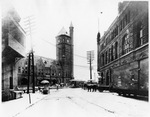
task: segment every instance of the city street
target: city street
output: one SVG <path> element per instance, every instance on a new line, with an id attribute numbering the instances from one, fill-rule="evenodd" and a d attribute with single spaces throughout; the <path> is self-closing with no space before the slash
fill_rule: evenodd
<path id="1" fill-rule="evenodd" d="M 100 0 L 46 0 L 2 0 L 2 54 L 2 67 L 1 72 L 2 76 L 1 83 L 1 97 L 2 117 L 150 117 L 149 96 L 149 52 L 149 23 L 148 19 L 149 15 L 149 6 L 148 1 L 144 1 Z M 87 90 L 80 88 L 82 87 L 87 88 Z"/>
<path id="2" fill-rule="evenodd" d="M 105 92 L 101 93 L 97 91 L 98 92 L 87 92 L 87 90 L 79 89 L 81 88 L 75 89 L 65 88 L 67 89 L 60 89 L 54 93 L 53 92 L 43 98 L 42 99 L 42 100 L 26 109 L 16 116 L 17 117 L 34 117 L 32 116 L 41 117 L 45 116 L 56 117 L 148 117 L 149 107 L 149 103 L 146 101 L 129 98 L 120 96 L 114 93 Z"/>

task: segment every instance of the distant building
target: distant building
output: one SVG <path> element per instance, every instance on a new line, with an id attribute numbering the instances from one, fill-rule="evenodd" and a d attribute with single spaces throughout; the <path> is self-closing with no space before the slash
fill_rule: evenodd
<path id="1" fill-rule="evenodd" d="M 25 55 L 25 33 L 21 26 L 19 25 L 20 19 L 21 21 L 20 17 L 16 11 L 13 7 L 9 8 L 9 6 L 5 6 L 5 10 L 3 7 L 2 12 L 2 89 L 12 89 L 16 86 L 18 85 L 18 80 L 16 67 L 18 63 L 18 60 L 24 57 Z"/>
<path id="2" fill-rule="evenodd" d="M 40 82 L 44 79 L 48 80 L 51 84 L 55 84 L 59 82 L 59 74 L 57 73 L 58 69 L 57 71 L 57 65 L 55 61 L 55 60 L 48 58 L 36 55 L 34 57 L 34 71 L 35 81 L 35 85 L 41 85 Z M 18 71 L 18 86 L 27 86 L 28 78 L 28 58 L 26 55 L 26 57 L 21 59 L 18 63 L 17 69 Z M 30 72 L 31 70 L 30 75 L 31 73 L 30 78 L 30 86 L 32 86 L 32 69 L 31 68 Z"/>
<path id="3" fill-rule="evenodd" d="M 136 86 L 139 90 L 143 90 L 148 89 L 148 71 L 149 73 L 148 66 L 148 45 L 149 47 L 148 38 L 149 35 L 148 30 L 149 25 L 148 20 L 148 2 L 144 1 L 130 1 L 126 2 L 119 3 L 119 14 L 111 25 L 102 37 L 100 39 L 100 35 L 98 32 L 97 40 L 98 56 L 97 61 L 98 59 L 98 71 L 101 77 L 99 80 L 100 85 L 101 84 L 108 85 L 108 86 L 117 78 L 123 78 L 124 84 L 121 85 L 128 89 L 129 84 L 128 86 L 126 83 L 130 83 L 130 90 Z M 140 85 L 136 84 L 140 83 Z"/>
<path id="4" fill-rule="evenodd" d="M 73 47 L 74 49 L 73 44 L 73 31 L 74 27 L 72 26 L 72 22 L 69 28 L 70 34 L 66 33 L 68 32 L 63 28 L 61 30 L 58 34 L 56 38 L 56 60 L 58 63 L 60 67 L 59 71 L 60 77 L 61 75 L 60 82 L 64 83 L 68 83 L 71 78 L 72 80 L 74 76 L 73 71 L 74 71 L 73 68 L 73 62 L 74 64 L 73 55 L 73 50 L 74 52 Z"/>

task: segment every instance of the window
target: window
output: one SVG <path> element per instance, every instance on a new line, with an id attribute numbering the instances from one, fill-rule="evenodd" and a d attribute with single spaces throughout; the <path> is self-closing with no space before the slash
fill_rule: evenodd
<path id="1" fill-rule="evenodd" d="M 141 42 L 140 45 L 143 45 L 144 40 L 143 39 L 143 29 L 141 24 L 140 31 L 139 30 L 140 34 L 140 38 Z"/>
<path id="2" fill-rule="evenodd" d="M 104 66 L 104 54 L 102 54 L 101 57 L 101 65 Z"/>
<path id="3" fill-rule="evenodd" d="M 109 48 L 108 60 L 109 63 L 111 60 L 111 48 Z"/>
<path id="4" fill-rule="evenodd" d="M 107 52 L 106 50 L 105 57 L 105 64 L 107 64 Z"/>
<path id="5" fill-rule="evenodd" d="M 140 32 L 140 38 L 144 37 L 143 36 L 143 31 L 141 27 Z"/>
<path id="6" fill-rule="evenodd" d="M 116 42 L 115 45 L 115 59 L 119 58 L 118 57 L 118 42 Z"/>
<path id="7" fill-rule="evenodd" d="M 18 73 L 21 73 L 21 67 L 18 67 Z"/>
<path id="8" fill-rule="evenodd" d="M 113 61 L 114 60 L 113 55 L 113 44 L 111 47 L 111 61 Z"/>
<path id="9" fill-rule="evenodd" d="M 122 46 L 122 54 L 125 54 L 129 52 L 130 43 L 129 40 L 129 35 L 127 34 L 123 37 Z"/>
<path id="10" fill-rule="evenodd" d="M 26 61 L 25 64 L 26 65 L 29 63 Z"/>
<path id="11" fill-rule="evenodd" d="M 130 10 L 127 15 L 127 23 L 131 22 L 130 21 Z"/>
<path id="12" fill-rule="evenodd" d="M 140 21 L 137 25 L 137 42 L 136 47 L 138 47 L 144 44 L 143 31 L 142 21 L 141 23 Z"/>
<path id="13" fill-rule="evenodd" d="M 126 26 L 128 22 L 127 21 L 127 13 L 125 16 L 125 24 Z"/>

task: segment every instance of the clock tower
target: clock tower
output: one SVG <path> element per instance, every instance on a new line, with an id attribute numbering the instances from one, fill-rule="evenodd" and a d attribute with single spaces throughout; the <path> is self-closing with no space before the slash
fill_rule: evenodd
<path id="1" fill-rule="evenodd" d="M 62 28 L 56 37 L 56 59 L 58 63 L 58 67 L 59 67 L 58 69 L 59 83 L 67 83 L 72 79 L 74 74 L 73 73 L 73 60 L 74 62 L 73 57 L 73 31 L 74 27 L 72 26 L 72 22 L 69 28 L 70 33 L 68 35 L 68 33 L 63 26 L 63 28 Z"/>

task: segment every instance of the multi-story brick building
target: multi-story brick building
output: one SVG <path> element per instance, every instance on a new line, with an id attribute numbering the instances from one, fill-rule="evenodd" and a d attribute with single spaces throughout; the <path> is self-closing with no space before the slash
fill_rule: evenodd
<path id="1" fill-rule="evenodd" d="M 35 81 L 35 85 L 41 85 L 40 82 L 45 79 L 51 82 L 49 83 L 52 85 L 56 83 L 59 83 L 59 77 L 60 77 L 57 69 L 58 69 L 57 65 L 55 60 L 48 58 L 36 55 L 34 57 L 34 73 Z M 17 69 L 18 71 L 18 86 L 27 86 L 28 80 L 28 58 L 26 55 L 26 57 L 21 59 L 18 63 Z M 32 79 L 32 69 L 29 71 L 31 71 L 30 80 L 30 85 L 31 87 L 33 82 Z"/>
<path id="2" fill-rule="evenodd" d="M 148 90 L 148 29 L 149 25 L 148 20 L 148 2 L 144 1 L 128 1 L 117 4 L 119 5 L 118 10 L 119 11 L 118 15 L 111 25 L 101 38 L 99 32 L 97 37 L 98 55 L 98 72 L 100 73 L 101 79 L 99 79 L 99 83 L 102 85 L 110 86 L 111 85 L 124 89 L 131 89 L 144 90 Z"/>
<path id="3" fill-rule="evenodd" d="M 21 19 L 20 17 L 14 8 L 12 7 L 9 8 L 9 6 L 7 3 L 8 7 L 4 6 L 6 7 L 2 9 L 2 89 L 12 89 L 16 86 L 18 85 L 18 80 L 16 67 L 18 63 L 18 60 L 24 57 L 25 55 L 25 33 L 21 26 L 20 27 L 19 23 Z"/>
<path id="4" fill-rule="evenodd" d="M 60 79 L 61 81 L 60 82 L 64 83 L 68 83 L 70 79 L 73 79 L 73 60 L 74 62 L 73 57 L 73 31 L 74 27 L 72 26 L 72 22 L 69 28 L 70 34 L 68 34 L 66 30 L 63 27 L 61 30 L 58 34 L 56 38 L 56 59 L 60 67 L 59 72 L 61 75 L 61 79 Z"/>

